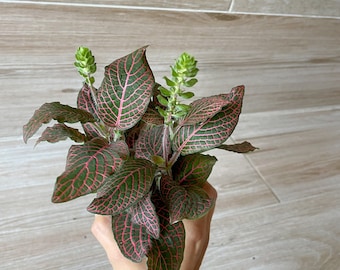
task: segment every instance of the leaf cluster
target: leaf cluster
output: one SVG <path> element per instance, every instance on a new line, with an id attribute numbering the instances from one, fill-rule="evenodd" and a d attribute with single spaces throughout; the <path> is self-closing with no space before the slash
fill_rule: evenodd
<path id="1" fill-rule="evenodd" d="M 71 146 L 68 152 L 65 171 L 57 178 L 52 198 L 55 203 L 65 202 L 92 193 L 98 193 L 87 209 L 92 213 L 112 216 L 112 230 L 122 253 L 133 261 L 138 262 L 147 256 L 149 269 L 179 269 L 183 256 L 185 237 L 182 219 L 196 219 L 204 216 L 215 203 L 207 194 L 203 188 L 217 160 L 214 156 L 203 154 L 204 151 L 215 148 L 246 152 L 253 149 L 248 144 L 241 147 L 227 147 L 224 143 L 236 127 L 241 111 L 244 92 L 244 86 L 237 86 L 228 93 L 199 99 L 187 105 L 182 103 L 180 99 L 190 99 L 195 95 L 185 89 L 195 85 L 198 70 L 195 58 L 186 53 L 182 54 L 171 68 L 171 78 L 165 77 L 166 87 L 156 83 L 146 58 L 146 46 L 112 62 L 105 69 L 104 79 L 97 90 L 94 86 L 95 59 L 88 47 L 80 47 L 76 54 L 75 66 L 85 81 L 77 96 L 77 108 L 55 102 L 42 104 L 23 128 L 23 136 L 25 142 L 36 133 L 41 126 L 53 120 L 58 121 L 54 126 L 46 128 L 36 143 L 47 141 L 53 143 L 69 138 L 77 143 Z M 82 132 L 69 125 L 78 122 L 82 123 Z"/>

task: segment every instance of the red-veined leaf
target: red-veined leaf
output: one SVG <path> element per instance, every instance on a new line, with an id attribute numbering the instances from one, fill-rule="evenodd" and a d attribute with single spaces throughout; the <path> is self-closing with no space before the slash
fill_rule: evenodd
<path id="1" fill-rule="evenodd" d="M 68 201 L 81 196 L 91 193 L 96 192 L 99 187 L 101 187 L 107 177 L 111 175 L 122 163 L 122 159 L 110 146 L 105 139 L 99 139 L 94 139 L 82 145 L 71 145 L 67 158 L 66 170 L 57 178 L 53 195 L 52 201 L 56 203 Z"/>
<path id="2" fill-rule="evenodd" d="M 200 154 L 196 153 L 197 154 L 186 155 L 188 156 L 182 156 L 177 160 L 172 169 L 175 181 L 181 184 L 186 185 L 196 185 L 202 187 L 206 182 L 217 160 L 214 156 Z"/>
<path id="3" fill-rule="evenodd" d="M 146 231 L 154 238 L 159 238 L 160 230 L 159 220 L 156 211 L 155 207 L 152 202 L 151 199 L 151 193 L 150 193 L 145 196 L 136 204 L 129 208 L 129 213 L 131 214 L 131 218 L 132 222 L 141 226 L 145 227 Z"/>
<path id="4" fill-rule="evenodd" d="M 90 113 L 97 119 L 99 119 L 95 106 L 95 103 L 93 99 L 90 87 L 88 84 L 84 83 L 83 87 L 81 89 L 78 94 L 77 101 L 77 105 L 79 109 L 82 109 Z M 92 123 L 85 123 L 83 124 L 82 125 L 84 130 L 89 139 L 90 139 L 101 136 L 100 132 L 98 131 Z"/>
<path id="5" fill-rule="evenodd" d="M 151 126 L 145 125 L 140 134 L 135 147 L 135 156 L 138 158 L 142 158 L 151 161 L 153 156 L 158 156 L 163 157 L 163 134 L 165 129 L 163 125 L 161 126 Z M 167 150 L 168 150 L 170 146 L 169 139 L 166 143 Z"/>
<path id="6" fill-rule="evenodd" d="M 138 139 L 139 135 L 141 131 L 145 125 L 145 123 L 140 121 L 139 123 L 130 129 L 126 131 L 124 135 L 125 135 L 125 140 L 127 144 L 131 150 L 133 153 L 135 149 L 135 145 Z"/>
<path id="7" fill-rule="evenodd" d="M 162 197 L 167 203 L 170 215 L 170 221 L 172 224 L 185 219 L 196 219 L 201 217 L 205 215 L 211 208 L 214 204 L 214 200 L 209 198 L 209 197 L 202 187 L 191 185 L 180 185 L 168 177 L 163 177 L 161 181 L 161 193 Z"/>
<path id="8" fill-rule="evenodd" d="M 78 108 L 82 109 L 89 112 L 97 118 L 98 118 L 95 102 L 93 99 L 92 92 L 90 87 L 88 84 L 84 83 L 82 88 L 80 90 L 77 97 L 77 104 Z M 96 89 L 93 90 L 97 91 Z"/>
<path id="9" fill-rule="evenodd" d="M 190 104 L 190 109 L 189 111 L 181 122 L 179 126 L 186 125 L 191 125 L 203 122 L 214 115 L 221 110 L 223 106 L 227 105 L 229 101 L 224 97 L 227 95 L 214 95 L 216 96 L 206 97 L 202 98 L 195 101 Z"/>
<path id="10" fill-rule="evenodd" d="M 161 233 L 159 239 L 153 239 L 152 244 L 152 249 L 148 253 L 148 259 L 147 261 L 148 269 L 167 270 L 179 270 L 183 259 L 184 248 L 185 244 L 185 230 L 182 222 L 178 222 L 174 224 L 170 224 L 169 212 L 166 206 L 161 199 L 158 194 L 154 194 L 152 201 L 156 207 L 160 222 Z"/>
<path id="11" fill-rule="evenodd" d="M 62 140 L 66 140 L 68 138 L 78 143 L 84 142 L 86 140 L 86 136 L 77 130 L 77 129 L 66 126 L 68 125 L 62 124 L 55 124 L 54 126 L 46 128 L 39 139 L 37 140 L 36 145 L 42 141 L 46 141 L 51 143 L 55 143 Z"/>
<path id="12" fill-rule="evenodd" d="M 115 61 L 106 67 L 103 81 L 98 92 L 98 114 L 102 121 L 107 125 L 115 128 L 119 130 L 126 130 L 132 127 L 141 119 L 147 108 L 153 93 L 153 88 L 155 83 L 153 74 L 149 66 L 145 54 L 146 46 L 135 51 L 130 54 Z"/>
<path id="13" fill-rule="evenodd" d="M 126 142 L 122 140 L 118 140 L 120 141 L 112 142 L 111 145 L 111 149 L 117 153 L 118 153 L 121 158 L 125 160 L 129 158 L 130 152 L 129 153 L 129 148 Z"/>
<path id="14" fill-rule="evenodd" d="M 228 101 L 228 104 L 222 108 L 222 110 L 204 122 L 192 125 L 185 125 L 180 128 L 173 139 L 173 150 L 179 152 L 183 155 L 205 151 L 217 147 L 227 140 L 232 133 L 236 126 L 241 112 L 243 95 L 244 95 L 244 86 L 240 86 L 233 88 L 227 97 Z"/>
<path id="15" fill-rule="evenodd" d="M 144 258 L 145 258 L 151 247 L 151 236 L 147 232 L 144 226 L 136 224 L 131 221 L 131 216 L 127 213 L 122 213 L 112 217 L 112 228 L 115 239 L 123 255 L 131 260 L 135 262 L 140 262 Z"/>
<path id="16" fill-rule="evenodd" d="M 76 108 L 71 107 L 67 105 L 60 104 L 59 102 L 54 102 L 48 103 L 43 104 L 40 108 L 36 110 L 34 114 L 31 118 L 28 123 L 24 125 L 23 130 L 23 134 L 24 142 L 27 143 L 27 140 L 34 135 L 39 128 L 44 124 L 49 123 L 52 119 L 56 120 L 60 123 L 68 122 L 69 123 L 74 123 L 79 122 L 83 123 L 90 122 L 94 122 L 96 121 L 92 114 L 84 110 Z"/>
<path id="17" fill-rule="evenodd" d="M 107 215 L 116 215 L 120 213 L 135 204 L 145 196 L 150 190 L 151 185 L 152 185 L 156 168 L 151 162 L 143 159 L 130 159 L 125 161 L 121 168 L 107 180 L 102 189 L 100 190 L 99 197 L 94 199 L 88 207 L 88 211 L 93 213 Z"/>
<path id="18" fill-rule="evenodd" d="M 149 107 L 145 113 L 142 118 L 142 122 L 143 121 L 148 124 L 157 125 L 163 125 L 164 123 L 164 118 L 159 114 L 157 110 Z"/>

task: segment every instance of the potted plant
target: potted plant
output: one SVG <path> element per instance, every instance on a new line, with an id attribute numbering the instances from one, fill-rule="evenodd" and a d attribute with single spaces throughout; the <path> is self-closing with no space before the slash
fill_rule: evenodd
<path id="1" fill-rule="evenodd" d="M 94 87 L 95 80 L 93 75 L 96 71 L 95 58 L 87 47 L 80 47 L 77 51 L 75 65 L 85 81 L 77 96 L 77 108 L 55 102 L 45 103 L 38 109 L 23 128 L 23 137 L 25 142 L 37 132 L 40 127 L 54 119 L 58 122 L 44 130 L 36 143 L 44 141 L 52 143 L 69 138 L 75 142 L 69 149 L 65 171 L 57 178 L 51 202 L 58 203 L 65 202 L 92 193 L 98 193 L 87 208 L 90 213 L 112 216 L 112 230 L 118 246 L 123 255 L 134 262 L 141 262 L 146 256 L 148 269 L 180 269 L 185 247 L 185 230 L 182 220 L 198 220 L 206 215 L 214 206 L 215 201 L 206 191 L 207 180 L 217 159 L 202 152 L 215 148 L 241 152 L 251 151 L 255 149 L 247 142 L 237 145 L 223 145 L 236 127 L 241 110 L 245 86 L 237 86 L 228 93 L 197 99 L 189 103 L 184 101 L 194 98 L 194 93 L 187 90 L 197 83 L 197 62 L 194 57 L 186 53 L 181 54 L 171 69 L 171 76 L 165 78 L 165 86 L 156 83 L 146 58 L 146 47 L 141 48 L 113 62 L 105 67 L 104 78 L 99 88 Z M 82 132 L 68 124 L 77 122 L 82 124 Z"/>

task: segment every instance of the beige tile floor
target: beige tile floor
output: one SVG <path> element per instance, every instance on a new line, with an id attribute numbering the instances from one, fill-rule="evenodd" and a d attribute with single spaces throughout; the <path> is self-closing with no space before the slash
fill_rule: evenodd
<path id="1" fill-rule="evenodd" d="M 247 85 L 243 114 L 230 142 L 250 141 L 261 149 L 250 154 L 244 155 L 214 151 L 219 161 L 212 174 L 211 181 L 219 192 L 218 204 L 212 225 L 211 242 L 201 269 L 206 270 L 299 270 L 337 270 L 340 266 L 340 77 L 340 19 L 241 15 L 218 13 L 134 9 L 57 4 L 44 5 L 33 3 L 6 3 L 0 1 L 0 126 L 0 269 L 54 269 L 110 269 L 103 251 L 90 233 L 92 217 L 85 209 L 91 198 L 86 197 L 64 204 L 51 204 L 50 198 L 55 178 L 63 171 L 69 141 L 55 145 L 41 144 L 33 150 L 34 140 L 26 146 L 21 139 L 22 127 L 38 106 L 45 102 L 58 100 L 73 106 L 81 81 L 73 67 L 73 55 L 79 45 L 89 46 L 96 56 L 100 73 L 109 62 L 149 43 L 147 56 L 159 82 L 168 71 L 168 67 L 181 52 L 186 51 L 196 56 L 200 66 L 199 83 L 196 88 L 198 97 L 226 91 L 238 84 Z M 183 2 L 175 1 L 176 8 L 183 8 Z M 221 6 L 229 1 L 220 1 Z"/>

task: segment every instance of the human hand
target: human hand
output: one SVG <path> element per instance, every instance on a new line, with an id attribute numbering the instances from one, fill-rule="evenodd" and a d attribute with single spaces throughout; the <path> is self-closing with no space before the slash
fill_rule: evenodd
<path id="1" fill-rule="evenodd" d="M 186 234 L 184 256 L 180 270 L 198 270 L 203 260 L 205 252 L 208 247 L 211 221 L 214 210 L 214 206 L 206 215 L 199 219 L 195 220 L 183 220 Z M 139 263 L 135 263 L 123 256 L 114 238 L 112 230 L 112 220 L 111 216 L 95 215 L 95 218 L 91 230 L 93 234 L 102 246 L 103 247 L 114 270 L 147 270 L 146 259 Z M 210 198 L 216 200 L 217 196 L 216 190 L 208 183 L 205 183 L 204 189 Z"/>

